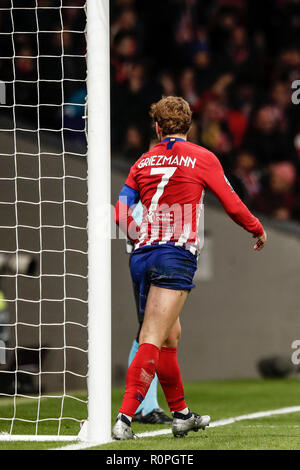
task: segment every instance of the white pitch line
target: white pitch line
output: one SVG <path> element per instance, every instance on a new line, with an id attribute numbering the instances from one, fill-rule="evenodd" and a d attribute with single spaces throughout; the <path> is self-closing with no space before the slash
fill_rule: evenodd
<path id="1" fill-rule="evenodd" d="M 97 447 L 101 445 L 107 444 L 115 441 L 112 440 L 108 442 L 99 442 L 89 443 L 85 442 L 77 443 L 61 447 L 59 447 L 52 449 L 48 449 L 51 450 L 55 450 L 53 451 L 61 450 L 65 450 L 69 451 L 76 450 L 82 450 L 87 449 L 93 447 Z"/>
<path id="2" fill-rule="evenodd" d="M 265 411 L 257 412 L 219 420 L 212 422 L 209 426 L 210 428 L 223 426 L 232 424 L 239 421 L 250 420 L 272 416 L 293 413 L 300 412 L 300 406 L 293 406 L 274 410 Z M 83 442 L 74 444 L 54 449 L 52 450 L 81 450 L 102 445 L 104 443 L 90 443 Z M 171 429 L 164 429 L 160 430 L 136 434 L 138 438 L 151 437 L 170 434 L 172 432 Z M 110 440 L 112 441 L 106 442 L 106 444 L 117 441 Z"/>

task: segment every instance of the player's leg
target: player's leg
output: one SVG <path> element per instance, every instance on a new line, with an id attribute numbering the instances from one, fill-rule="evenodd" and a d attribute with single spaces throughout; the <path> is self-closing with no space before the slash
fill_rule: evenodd
<path id="1" fill-rule="evenodd" d="M 155 286 L 151 286 L 147 301 L 145 316 L 140 336 L 140 344 L 139 349 L 127 372 L 126 387 L 124 396 L 120 410 L 120 420 L 130 423 L 140 403 L 144 398 L 153 379 L 159 362 L 160 349 L 168 338 L 183 306 L 188 294 L 187 292 L 165 289 Z M 114 430 L 114 437 L 118 439 L 118 425 Z M 119 422 L 117 422 L 119 426 L 123 424 Z"/>
<path id="2" fill-rule="evenodd" d="M 177 319 L 187 294 L 178 295 L 178 292 L 151 286 L 149 294 L 145 295 L 149 289 L 145 282 L 141 282 L 141 291 L 143 293 L 142 298 L 147 298 L 145 317 L 140 336 L 140 346 L 127 372 L 126 383 L 126 387 L 122 403 L 118 417 L 113 429 L 113 437 L 116 439 L 132 439 L 134 436 L 130 426 L 132 420 L 139 405 L 143 400 L 155 375 L 159 360 L 160 349 L 170 334 L 173 326 Z M 151 320 L 152 316 L 154 317 L 155 342 L 150 343 L 144 342 L 144 339 L 148 340 L 149 335 L 147 333 L 149 329 L 148 324 Z M 160 308 L 158 302 L 162 301 L 164 315 L 159 315 Z M 162 296 L 160 291 L 164 291 L 168 298 L 167 300 Z M 166 332 L 161 335 L 162 330 Z"/>
<path id="3" fill-rule="evenodd" d="M 158 382 L 158 378 L 156 374 L 142 403 L 140 404 L 132 421 L 137 422 L 144 424 L 171 424 L 173 419 L 166 415 L 165 413 L 159 405 L 157 396 Z M 133 343 L 129 357 L 128 364 L 128 368 L 134 358 L 140 344 L 135 340 Z"/>
<path id="4" fill-rule="evenodd" d="M 147 343 L 153 344 L 159 348 L 163 346 L 170 336 L 174 336 L 173 332 L 178 324 L 179 315 L 188 296 L 188 291 L 163 288 L 153 285 L 152 284 L 147 298 L 147 302 L 144 319 L 140 334 L 140 345 Z"/>
<path id="5" fill-rule="evenodd" d="M 129 368 L 138 350 L 139 346 L 139 337 L 142 326 L 144 313 L 144 309 L 140 309 L 140 283 L 133 283 L 133 289 L 137 315 L 139 326 L 135 340 L 134 340 L 129 354 L 128 363 Z M 135 416 L 134 420 L 139 421 L 142 414 L 144 403 L 149 397 L 147 392 L 147 394 L 144 401 L 140 405 L 136 412 L 136 416 Z M 148 401 L 148 406 L 151 405 Z M 155 403 L 155 405 L 159 405 Z M 154 405 L 152 409 L 154 409 Z"/>
<path id="6" fill-rule="evenodd" d="M 132 438 L 133 434 L 130 427 L 130 422 L 139 404 L 143 399 L 155 374 L 159 367 L 160 357 L 160 349 L 163 345 L 172 346 L 170 342 L 178 323 L 178 318 L 189 291 L 193 287 L 192 281 L 196 266 L 196 260 L 184 251 L 165 247 L 164 251 L 155 249 L 154 253 L 140 253 L 131 264 L 132 277 L 140 280 L 141 285 L 149 283 L 149 279 L 153 282 L 159 282 L 162 286 L 151 285 L 150 292 L 146 294 L 147 289 L 141 289 L 145 292 L 141 299 L 147 298 L 146 311 L 140 337 L 140 347 L 127 373 L 126 389 L 118 418 L 113 431 L 114 437 L 118 439 Z M 201 427 L 205 427 L 201 416 L 189 412 L 183 399 L 179 401 L 181 405 L 186 407 L 179 411 L 188 412 L 173 417 L 181 424 L 177 436 L 192 429 L 197 430 Z M 181 380 L 179 367 L 177 381 Z M 166 286 L 171 285 L 171 289 Z M 174 354 L 172 360 L 174 364 Z"/>
<path id="7" fill-rule="evenodd" d="M 171 424 L 172 420 L 159 406 L 157 397 L 158 379 L 156 374 L 143 401 L 138 408 L 132 421 L 147 424 Z M 144 308 L 140 309 L 140 294 L 139 283 L 133 283 L 134 296 L 135 300 L 139 327 L 136 338 L 133 342 L 128 359 L 128 367 L 129 367 L 138 350 L 139 344 L 139 337 L 143 322 L 144 316 Z"/>
<path id="8" fill-rule="evenodd" d="M 138 408 L 134 417 L 132 421 L 143 423 L 164 424 L 165 422 L 160 419 L 160 413 L 157 412 L 160 410 L 157 398 L 157 393 L 158 379 L 156 374 L 143 401 Z M 128 368 L 135 357 L 139 347 L 138 337 L 134 340 L 131 348 L 128 360 Z M 168 420 L 167 422 L 171 422 L 171 419 L 165 415 Z"/>
<path id="9" fill-rule="evenodd" d="M 181 328 L 179 319 L 179 315 L 183 307 L 188 295 L 188 291 L 167 289 L 154 286 L 151 287 L 148 297 L 144 321 L 140 335 L 140 344 L 151 344 L 156 346 L 160 349 L 159 360 L 156 371 L 166 397 L 171 412 L 181 412 L 188 408 L 185 402 L 183 385 L 177 359 L 177 347 L 181 332 Z"/>
<path id="10" fill-rule="evenodd" d="M 147 302 L 145 317 L 140 336 L 140 347 L 127 373 L 126 388 L 118 419 L 113 431 L 113 436 L 118 439 L 134 438 L 130 427 L 130 423 L 140 402 L 144 397 L 156 372 L 162 385 L 167 400 L 174 417 L 172 429 L 175 436 L 187 434 L 190 430 L 204 429 L 211 419 L 190 412 L 185 402 L 183 388 L 180 371 L 177 360 L 177 347 L 169 348 L 162 345 L 170 345 L 175 346 L 178 336 L 175 330 L 179 328 L 178 318 L 188 294 L 188 292 L 172 290 L 151 286 Z"/>
<path id="11" fill-rule="evenodd" d="M 197 431 L 200 429 L 204 429 L 210 424 L 210 417 L 206 415 L 202 416 L 190 411 L 185 401 L 184 390 L 181 374 L 177 358 L 177 348 L 181 333 L 181 325 L 178 317 L 170 331 L 169 335 L 160 350 L 159 359 L 156 371 L 159 381 L 162 387 L 173 418 L 172 430 L 175 437 L 185 435 L 190 431 Z M 164 328 L 164 320 L 160 321 L 160 314 L 157 315 L 157 311 L 154 304 L 154 314 L 158 326 L 157 331 L 161 328 L 162 332 Z M 155 341 L 157 332 L 153 331 L 148 336 L 145 332 L 143 337 L 145 341 Z M 159 303 L 163 305 L 162 297 L 159 294 Z M 148 312 L 148 319 L 151 326 L 150 315 Z M 166 300 L 169 296 L 163 295 Z M 178 303 L 178 308 L 180 308 L 180 303 Z M 150 293 L 153 293 L 152 287 Z"/>
<path id="12" fill-rule="evenodd" d="M 181 328 L 179 318 L 179 314 L 188 295 L 188 291 L 174 291 L 171 295 L 166 289 L 160 290 L 156 290 L 152 285 L 148 298 L 147 306 L 144 324 L 140 335 L 141 339 L 140 342 L 158 344 L 162 344 L 160 351 L 156 372 L 174 419 L 173 418 L 172 430 L 175 437 L 186 435 L 190 430 L 197 431 L 204 428 L 209 425 L 210 417 L 206 415 L 202 416 L 190 411 L 185 401 L 184 390 L 181 374 L 177 358 L 177 347 L 181 333 Z M 170 316 L 166 313 L 171 303 L 172 314 Z M 171 328 L 172 320 L 176 315 L 178 312 L 178 316 Z M 174 305 L 172 306 L 172 299 L 174 299 Z M 166 337 L 165 342 L 161 341 Z"/>
<path id="13" fill-rule="evenodd" d="M 171 424 L 173 419 L 169 417 L 159 405 L 158 400 L 158 378 L 156 373 L 147 393 L 143 401 L 138 408 L 132 422 L 138 422 L 142 424 Z M 139 343 L 135 340 L 132 347 L 131 352 L 135 349 L 135 353 L 131 355 L 128 364 L 129 367 L 139 347 Z"/>

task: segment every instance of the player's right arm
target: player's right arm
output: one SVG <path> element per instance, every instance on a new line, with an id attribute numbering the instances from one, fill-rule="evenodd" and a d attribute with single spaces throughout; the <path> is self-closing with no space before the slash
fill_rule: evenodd
<path id="1" fill-rule="evenodd" d="M 253 215 L 235 192 L 226 177 L 221 164 L 214 154 L 209 153 L 207 157 L 207 167 L 204 176 L 204 183 L 216 196 L 219 200 L 227 213 L 232 219 L 236 223 L 252 234 L 254 238 L 257 238 L 258 240 L 254 247 L 255 252 L 263 249 L 267 238 L 266 234 L 262 225 L 258 218 Z"/>

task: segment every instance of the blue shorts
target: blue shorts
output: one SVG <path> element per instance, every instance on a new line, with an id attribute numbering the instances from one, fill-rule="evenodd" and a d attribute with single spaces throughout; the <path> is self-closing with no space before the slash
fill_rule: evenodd
<path id="1" fill-rule="evenodd" d="M 130 264 L 130 268 L 139 315 L 139 322 L 143 321 L 148 293 L 151 285 L 163 288 L 178 290 L 185 290 L 189 291 L 195 287 L 192 282 L 197 266 L 197 256 L 182 247 L 177 247 L 173 245 L 157 245 L 153 246 L 145 246 L 134 251 L 131 255 Z"/>

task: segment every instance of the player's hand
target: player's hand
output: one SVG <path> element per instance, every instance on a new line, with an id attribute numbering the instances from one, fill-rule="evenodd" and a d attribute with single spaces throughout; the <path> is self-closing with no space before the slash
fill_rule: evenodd
<path id="1" fill-rule="evenodd" d="M 262 236 L 258 237 L 257 236 L 258 240 L 254 247 L 254 251 L 261 251 L 264 247 L 267 240 L 267 235 L 265 231 L 264 234 Z M 256 238 L 255 236 L 254 238 Z"/>

